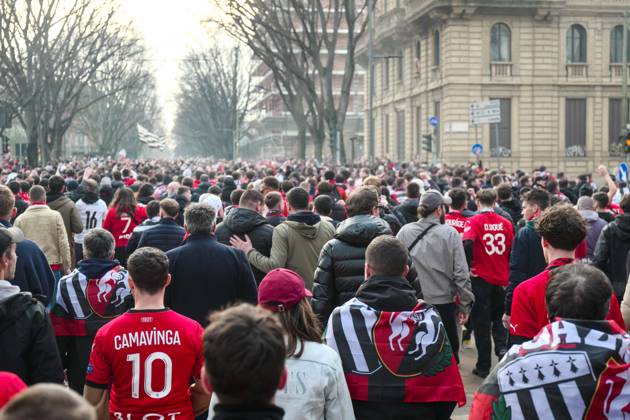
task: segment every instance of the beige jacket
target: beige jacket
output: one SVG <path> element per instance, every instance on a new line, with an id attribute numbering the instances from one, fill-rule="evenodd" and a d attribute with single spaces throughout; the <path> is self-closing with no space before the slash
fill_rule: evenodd
<path id="1" fill-rule="evenodd" d="M 621 301 L 620 307 L 621 313 L 627 328 L 630 329 L 630 280 L 626 283 L 626 287 L 622 302 Z"/>
<path id="2" fill-rule="evenodd" d="M 266 273 L 276 268 L 288 268 L 298 273 L 304 280 L 307 289 L 312 290 L 315 269 L 317 265 L 321 248 L 335 235 L 335 229 L 331 223 L 324 221 L 311 225 L 294 221 L 286 221 L 274 227 L 270 257 L 266 257 L 254 249 L 250 250 L 247 255 L 250 262 L 253 266 Z"/>
<path id="3" fill-rule="evenodd" d="M 52 210 L 46 205 L 32 205 L 26 209 L 26 211 L 17 218 L 14 225 L 22 230 L 26 238 L 36 243 L 43 251 L 50 265 L 61 265 L 64 271 L 69 270 L 71 266 L 71 259 L 70 248 L 62 216 L 59 212 Z"/>

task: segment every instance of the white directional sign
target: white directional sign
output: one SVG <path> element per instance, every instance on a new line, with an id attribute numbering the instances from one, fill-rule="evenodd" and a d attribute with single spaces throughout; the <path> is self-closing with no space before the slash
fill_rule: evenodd
<path id="1" fill-rule="evenodd" d="M 493 100 L 489 101 L 470 103 L 470 120 L 473 125 L 492 123 L 501 123 L 501 113 L 500 100 Z"/>

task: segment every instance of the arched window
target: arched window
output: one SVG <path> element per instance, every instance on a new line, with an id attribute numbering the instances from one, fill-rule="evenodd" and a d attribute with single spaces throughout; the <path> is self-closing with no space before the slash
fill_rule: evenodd
<path id="1" fill-rule="evenodd" d="M 505 23 L 498 23 L 492 26 L 491 32 L 490 53 L 491 57 L 490 58 L 492 62 L 511 62 L 511 30 Z"/>
<path id="2" fill-rule="evenodd" d="M 619 25 L 614 27 L 610 35 L 610 63 L 614 63 L 619 64 L 623 62 L 623 25 Z M 628 58 L 630 61 L 630 33 L 629 35 L 627 48 L 628 54 Z"/>
<path id="3" fill-rule="evenodd" d="M 587 36 L 586 29 L 582 26 L 578 24 L 574 24 L 568 29 L 566 38 L 567 50 L 567 64 L 581 64 L 587 62 Z"/>

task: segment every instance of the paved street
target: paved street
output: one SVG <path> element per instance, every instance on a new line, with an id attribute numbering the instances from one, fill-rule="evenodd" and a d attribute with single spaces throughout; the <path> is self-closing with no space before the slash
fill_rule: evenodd
<path id="1" fill-rule="evenodd" d="M 475 392 L 483 380 L 480 378 L 472 374 L 472 370 L 475 364 L 477 354 L 475 349 L 460 349 L 460 371 L 466 391 L 467 404 L 463 407 L 455 409 L 452 418 L 454 420 L 463 420 L 468 419 L 468 416 L 473 397 Z M 493 363 L 496 363 L 496 358 L 493 357 Z"/>

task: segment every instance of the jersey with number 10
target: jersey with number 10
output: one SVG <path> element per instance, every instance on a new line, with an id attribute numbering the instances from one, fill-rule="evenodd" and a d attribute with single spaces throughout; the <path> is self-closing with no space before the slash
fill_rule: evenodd
<path id="1" fill-rule="evenodd" d="M 509 259 L 513 238 L 513 228 L 511 222 L 492 211 L 485 211 L 467 219 L 464 230 L 463 240 L 473 240 L 473 258 L 471 272 L 474 276 L 479 277 L 491 284 L 506 287 L 509 283 Z"/>
<path id="2" fill-rule="evenodd" d="M 190 395 L 190 378 L 199 378 L 203 362 L 202 339 L 203 329 L 198 323 L 171 310 L 166 309 L 155 311 L 130 311 L 102 327 L 95 337 L 87 373 L 86 384 L 92 387 L 110 389 L 110 420 L 135 420 L 154 419 L 177 420 L 193 420 L 194 416 Z"/>

